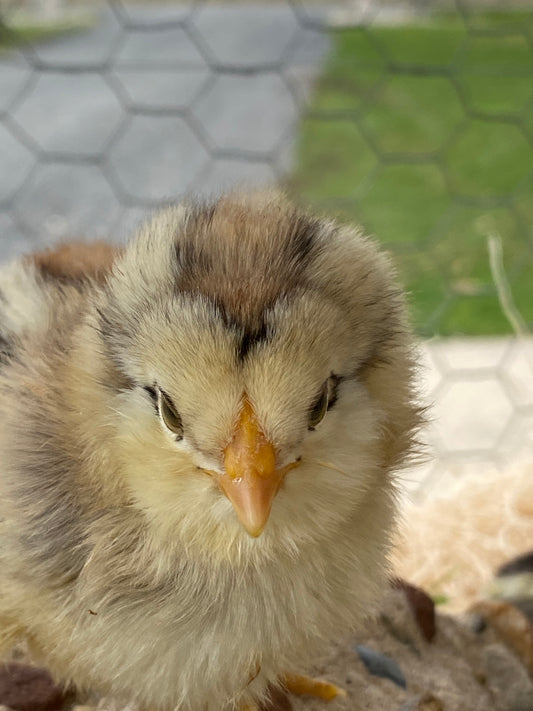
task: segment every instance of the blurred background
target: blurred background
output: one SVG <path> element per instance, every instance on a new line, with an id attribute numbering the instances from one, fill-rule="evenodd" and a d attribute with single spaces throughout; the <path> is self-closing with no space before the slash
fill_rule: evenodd
<path id="1" fill-rule="evenodd" d="M 445 2 L 417 0 L 187 0 L 150 1 L 0 0 L 0 257 L 4 259 L 65 239 L 107 238 L 120 243 L 157 207 L 186 195 L 214 195 L 234 187 L 282 186 L 299 202 L 360 225 L 391 251 L 409 292 L 413 319 L 421 339 L 423 398 L 433 406 L 425 438 L 429 455 L 426 463 L 403 475 L 414 502 L 446 494 L 470 474 L 486 477 L 532 461 L 533 446 L 533 290 L 533 2 L 462 0 Z"/>

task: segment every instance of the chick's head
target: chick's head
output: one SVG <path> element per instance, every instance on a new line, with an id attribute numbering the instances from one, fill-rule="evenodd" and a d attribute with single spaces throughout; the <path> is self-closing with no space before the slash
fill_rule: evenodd
<path id="1" fill-rule="evenodd" d="M 128 384 L 116 395 L 109 416 L 116 430 L 115 446 L 134 502 L 166 537 L 211 550 L 290 548 L 333 533 L 354 518 L 372 489 L 391 490 L 389 469 L 400 463 L 410 447 L 417 416 L 411 395 L 411 358 L 402 297 L 396 285 L 387 259 L 365 238 L 353 230 L 300 212 L 277 196 L 229 197 L 208 205 L 193 205 L 167 209 L 155 217 L 142 231 L 115 266 L 99 309 L 99 329 L 106 354 Z"/>

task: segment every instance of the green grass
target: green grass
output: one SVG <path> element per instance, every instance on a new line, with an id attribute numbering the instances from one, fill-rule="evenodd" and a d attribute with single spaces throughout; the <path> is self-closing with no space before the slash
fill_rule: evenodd
<path id="1" fill-rule="evenodd" d="M 332 32 L 332 50 L 300 132 L 297 167 L 289 183 L 289 190 L 298 198 L 346 220 L 359 222 L 393 252 L 402 279 L 410 292 L 415 322 L 421 334 L 497 334 L 511 332 L 501 308 L 489 266 L 487 229 L 502 237 L 506 273 L 518 308 L 531 329 L 533 325 L 533 51 L 525 33 L 533 30 L 533 15 L 516 12 L 437 17 L 420 25 L 343 29 Z"/>
<path id="2" fill-rule="evenodd" d="M 14 48 L 19 46 L 30 45 L 40 42 L 53 39 L 66 34 L 87 29 L 92 26 L 92 21 L 88 18 L 87 21 L 73 22 L 56 22 L 52 24 L 32 24 L 28 23 L 3 26 L 0 22 L 0 53 Z"/>

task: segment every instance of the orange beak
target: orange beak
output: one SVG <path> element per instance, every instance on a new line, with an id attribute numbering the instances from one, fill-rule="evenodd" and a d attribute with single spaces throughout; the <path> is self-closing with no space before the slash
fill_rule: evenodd
<path id="1" fill-rule="evenodd" d="M 295 464 L 276 470 L 275 453 L 274 447 L 266 438 L 260 427 L 253 409 L 247 398 L 245 397 L 239 419 L 231 441 L 224 450 L 224 473 L 216 475 L 219 487 L 232 504 L 242 525 L 252 537 L 258 537 L 262 532 L 269 518 L 273 500 L 277 493 L 286 473 Z"/>

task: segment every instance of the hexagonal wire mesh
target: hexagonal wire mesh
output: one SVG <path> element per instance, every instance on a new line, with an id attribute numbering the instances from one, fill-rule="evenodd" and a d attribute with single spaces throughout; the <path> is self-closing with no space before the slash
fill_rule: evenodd
<path id="1" fill-rule="evenodd" d="M 532 264 L 533 128 L 533 4 L 467 0 L 443 2 L 384 0 L 240 0 L 67 2 L 63 0 L 0 1 L 0 243 L 3 259 L 61 239 L 76 237 L 122 240 L 153 208 L 186 194 L 213 194 L 238 185 L 249 187 L 281 183 L 296 197 L 343 218 L 359 222 L 393 251 L 412 298 L 415 321 L 421 335 L 492 335 L 527 329 L 533 318 Z M 424 346 L 426 397 L 437 404 L 429 435 L 431 462 L 405 476 L 420 496 L 444 488 L 473 463 L 477 471 L 498 468 L 533 451 L 533 350 L 528 338 L 432 341 Z"/>

